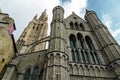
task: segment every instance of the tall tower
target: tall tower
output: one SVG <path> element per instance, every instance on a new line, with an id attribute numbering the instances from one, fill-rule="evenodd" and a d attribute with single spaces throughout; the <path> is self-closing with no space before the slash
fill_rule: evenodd
<path id="1" fill-rule="evenodd" d="M 14 39 L 13 32 L 15 29 L 15 24 L 13 19 L 8 16 L 10 15 L 0 12 L 0 80 L 5 70 L 5 66 L 11 62 L 16 52 L 17 52 Z"/>
<path id="2" fill-rule="evenodd" d="M 101 22 L 94 11 L 88 11 L 87 9 L 86 13 L 85 18 L 91 26 L 91 27 L 93 31 L 93 32 L 97 38 L 97 40 L 100 42 L 98 43 L 100 46 L 100 48 L 103 53 L 105 53 L 106 56 L 103 56 L 104 60 L 105 58 L 105 62 L 110 68 L 111 66 L 111 69 L 115 71 L 117 75 L 117 78 L 120 79 L 120 59 L 119 61 L 120 55 L 120 48 L 118 44 L 112 36 L 105 25 Z"/>
<path id="3" fill-rule="evenodd" d="M 68 80 L 68 76 L 67 71 L 68 71 L 67 66 L 68 54 L 67 56 L 66 49 L 66 34 L 65 36 L 66 32 L 65 28 L 64 15 L 64 9 L 60 6 L 58 6 L 54 8 L 53 11 L 53 19 L 51 25 L 51 30 L 50 39 L 50 43 L 48 52 L 47 56 L 46 71 L 46 79 L 44 80 Z"/>
<path id="4" fill-rule="evenodd" d="M 30 45 L 40 40 L 41 39 L 46 37 L 47 35 L 47 31 L 48 27 L 47 20 L 46 9 L 38 19 L 36 14 L 31 22 L 30 20 L 30 22 L 23 32 L 19 39 L 18 38 L 17 45 L 18 50 L 20 53 L 24 53 L 25 51 L 25 53 L 33 51 L 37 51 L 40 50 L 45 49 L 45 47 L 46 43 L 44 43 L 38 44 L 34 46 L 28 50 L 28 47 L 33 45 Z"/>

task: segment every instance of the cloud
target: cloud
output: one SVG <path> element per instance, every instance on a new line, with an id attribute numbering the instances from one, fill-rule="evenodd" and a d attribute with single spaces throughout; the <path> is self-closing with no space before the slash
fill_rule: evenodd
<path id="1" fill-rule="evenodd" d="M 103 14 L 103 18 L 102 16 L 103 20 L 102 20 L 105 25 L 110 29 L 111 29 L 112 22 L 113 22 L 111 18 L 108 14 Z"/>
<path id="2" fill-rule="evenodd" d="M 73 12 L 75 12 L 75 13 L 83 18 L 84 13 L 85 15 L 85 10 L 87 6 L 87 0 L 70 0 L 72 1 L 68 1 L 64 2 L 63 6 L 65 9 L 65 17 L 69 15 Z"/>
<path id="3" fill-rule="evenodd" d="M 17 30 L 14 32 L 16 41 L 20 35 L 23 31 L 24 29 L 32 19 L 34 16 L 34 15 L 38 13 L 40 16 L 41 14 L 44 10 L 45 9 L 47 10 L 48 18 L 48 22 L 49 26 L 52 19 L 52 10 L 55 6 L 60 5 L 62 5 L 64 7 L 65 11 L 65 17 L 71 14 L 72 12 L 73 11 L 80 16 L 83 16 L 84 12 L 83 10 L 86 8 L 87 4 L 87 0 L 77 0 L 65 1 L 64 4 L 61 4 L 60 0 L 1 0 L 0 3 L 1 7 L 3 12 L 8 13 L 10 16 L 11 17 L 15 20 Z"/>
<path id="4" fill-rule="evenodd" d="M 113 23 L 115 23 L 112 19 L 108 14 L 103 14 L 103 18 L 102 16 L 103 20 L 102 20 L 105 25 L 106 25 L 113 36 L 117 41 L 120 45 L 120 35 L 119 37 L 120 33 L 120 28 L 116 29 L 115 29 L 115 25 L 113 28 Z M 115 30 L 113 30 L 114 28 Z"/>

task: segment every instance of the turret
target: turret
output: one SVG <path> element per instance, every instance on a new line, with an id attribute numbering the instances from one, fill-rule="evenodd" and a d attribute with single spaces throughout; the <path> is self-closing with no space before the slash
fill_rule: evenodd
<path id="1" fill-rule="evenodd" d="M 60 6 L 58 6 L 54 8 L 53 11 L 53 20 L 58 19 L 59 19 L 63 20 L 64 18 L 64 9 Z"/>
<path id="2" fill-rule="evenodd" d="M 92 30 L 99 42 L 101 46 L 101 50 L 105 56 L 103 56 L 105 60 L 106 65 L 110 66 L 110 68 L 111 66 L 113 71 L 114 69 L 114 71 L 117 75 L 116 80 L 118 79 L 119 80 L 120 78 L 120 49 L 118 44 L 112 36 L 105 25 L 103 24 L 102 23 L 99 19 L 94 11 L 90 11 L 86 10 L 86 13 L 85 18 L 88 23 L 89 23 L 92 28 Z"/>
<path id="3" fill-rule="evenodd" d="M 66 39 L 65 35 L 66 37 L 65 32 L 66 32 L 65 29 L 64 16 L 64 9 L 60 6 L 58 6 L 54 8 L 53 11 L 53 19 L 51 25 L 51 39 L 52 37 L 51 44 L 50 45 L 54 45 L 54 47 L 52 47 L 50 46 L 50 50 L 57 50 L 65 52 L 65 48 L 67 47 L 63 46 L 66 44 L 65 37 Z M 59 46 L 60 45 L 62 46 Z"/>
<path id="4" fill-rule="evenodd" d="M 92 27 L 93 28 L 99 27 L 97 26 L 103 23 L 99 20 L 99 19 L 96 14 L 96 12 L 92 11 L 86 10 L 85 18 Z"/>
<path id="5" fill-rule="evenodd" d="M 64 9 L 60 6 L 58 6 L 54 8 L 53 11 L 53 17 L 51 25 L 51 30 L 50 39 L 50 43 L 48 51 L 47 58 L 46 58 L 47 60 L 45 66 L 46 64 L 46 70 L 47 68 L 46 73 L 46 80 L 68 80 L 68 76 L 67 71 L 68 71 L 67 67 L 67 63 L 68 57 L 66 51 L 66 38 L 65 40 L 66 36 L 65 38 L 66 35 L 64 19 Z"/>

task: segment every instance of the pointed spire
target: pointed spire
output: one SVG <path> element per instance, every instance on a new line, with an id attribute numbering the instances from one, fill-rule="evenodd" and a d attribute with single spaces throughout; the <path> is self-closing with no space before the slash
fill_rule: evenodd
<path id="1" fill-rule="evenodd" d="M 40 15 L 39 20 L 43 20 L 47 21 L 46 9 L 45 9 L 43 13 L 42 11 L 41 17 Z"/>
<path id="2" fill-rule="evenodd" d="M 36 14 L 33 19 L 37 19 L 38 14 Z"/>

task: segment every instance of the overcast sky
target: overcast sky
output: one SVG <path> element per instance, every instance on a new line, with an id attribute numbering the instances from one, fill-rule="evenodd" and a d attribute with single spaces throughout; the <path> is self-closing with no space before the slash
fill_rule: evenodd
<path id="1" fill-rule="evenodd" d="M 20 35 L 23 31 L 26 26 L 28 25 L 29 21 L 31 21 L 36 14 L 40 15 L 44 10 L 45 9 L 47 10 L 49 26 L 52 18 L 52 10 L 55 6 L 60 5 L 65 9 L 65 17 L 69 16 L 72 12 L 74 12 L 78 15 L 83 18 L 85 13 L 86 8 L 87 9 L 96 11 L 97 14 L 101 21 L 107 26 L 109 30 L 115 38 L 120 45 L 120 42 L 120 11 L 120 0 L 0 0 L 0 6 L 3 13 L 8 13 L 15 21 L 16 26 L 17 30 L 14 33 L 16 41 Z"/>

